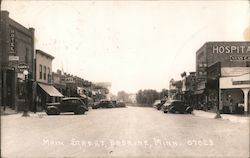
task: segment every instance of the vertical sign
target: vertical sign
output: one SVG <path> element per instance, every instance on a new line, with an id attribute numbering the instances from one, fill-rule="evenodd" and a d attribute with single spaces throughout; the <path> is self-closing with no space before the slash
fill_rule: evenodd
<path id="1" fill-rule="evenodd" d="M 15 51 L 15 31 L 16 30 L 12 29 L 10 31 L 10 52 L 8 53 L 13 54 L 17 53 Z"/>
<path id="2" fill-rule="evenodd" d="M 19 61 L 19 56 L 16 55 L 16 52 L 15 45 L 16 47 L 15 43 L 16 45 L 15 40 L 15 31 L 16 30 L 12 29 L 10 31 L 10 46 L 9 57 L 9 61 Z"/>

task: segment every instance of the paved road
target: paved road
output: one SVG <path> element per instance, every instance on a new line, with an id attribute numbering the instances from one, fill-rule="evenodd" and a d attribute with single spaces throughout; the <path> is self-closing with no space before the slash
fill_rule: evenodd
<path id="1" fill-rule="evenodd" d="M 23 118 L 20 114 L 4 116 L 1 117 L 2 151 L 2 156 L 7 157 L 97 157 L 191 157 L 249 157 L 249 127 L 247 123 L 235 123 L 225 120 L 218 120 L 182 114 L 165 114 L 152 108 L 128 107 L 129 108 L 91 110 L 84 115 L 77 115 L 67 114 L 56 116 L 48 116 L 44 114 L 33 114 L 28 118 Z"/>

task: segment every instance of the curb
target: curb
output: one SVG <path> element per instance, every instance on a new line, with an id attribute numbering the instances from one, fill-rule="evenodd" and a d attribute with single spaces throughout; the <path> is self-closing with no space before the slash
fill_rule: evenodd
<path id="1" fill-rule="evenodd" d="M 228 114 L 220 114 L 221 116 L 221 118 L 216 118 L 217 114 L 212 112 L 207 112 L 199 110 L 194 110 L 193 113 L 194 116 L 202 117 L 206 118 L 217 119 L 225 120 L 237 123 L 249 123 L 250 121 L 250 117 L 248 116 L 236 116 Z"/>

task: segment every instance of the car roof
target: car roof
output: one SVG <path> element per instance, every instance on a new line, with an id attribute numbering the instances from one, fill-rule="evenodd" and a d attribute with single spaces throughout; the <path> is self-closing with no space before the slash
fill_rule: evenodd
<path id="1" fill-rule="evenodd" d="M 75 100 L 73 99 L 78 100 L 82 100 L 80 98 L 76 97 L 67 97 L 62 99 L 63 100 Z"/>
<path id="2" fill-rule="evenodd" d="M 170 100 L 170 102 L 184 102 L 181 100 Z"/>

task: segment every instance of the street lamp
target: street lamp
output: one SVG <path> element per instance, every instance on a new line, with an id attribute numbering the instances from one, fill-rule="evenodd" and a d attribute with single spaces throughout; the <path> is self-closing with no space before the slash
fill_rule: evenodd
<path id="1" fill-rule="evenodd" d="M 24 79 L 25 89 L 24 87 L 25 91 L 25 102 L 24 111 L 22 117 L 29 117 L 28 110 L 28 104 L 27 106 L 28 102 L 27 101 L 28 97 L 27 99 L 28 95 L 27 96 L 28 90 L 27 92 L 28 84 L 27 86 L 28 82 L 28 72 L 29 71 L 25 70 L 23 71 Z"/>

